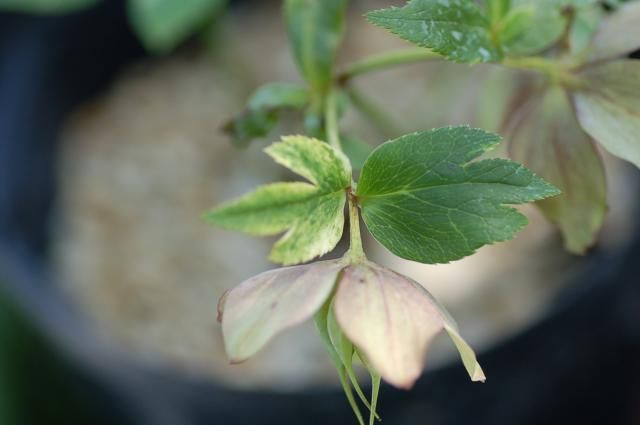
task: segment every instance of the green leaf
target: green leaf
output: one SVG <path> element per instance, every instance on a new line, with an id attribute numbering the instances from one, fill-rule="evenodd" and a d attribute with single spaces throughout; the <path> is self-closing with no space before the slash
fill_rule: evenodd
<path id="1" fill-rule="evenodd" d="M 491 23 L 499 23 L 509 10 L 510 6 L 510 0 L 486 0 L 485 5 L 487 14 Z"/>
<path id="2" fill-rule="evenodd" d="M 471 254 L 484 245 L 509 239 L 528 222 L 526 218 L 514 209 L 503 204 L 520 204 L 559 194 L 558 190 L 519 164 L 503 159 L 492 159 L 468 163 L 499 143 L 501 137 L 484 131 L 467 127 L 448 127 L 410 134 L 385 143 L 376 149 L 365 162 L 357 189 L 364 220 L 373 236 L 389 250 L 400 257 L 425 263 L 445 263 Z"/>
<path id="3" fill-rule="evenodd" d="M 256 90 L 248 101 L 248 108 L 252 110 L 288 108 L 303 108 L 308 102 L 308 90 L 303 86 L 298 84 L 274 82 L 263 85 Z"/>
<path id="4" fill-rule="evenodd" d="M 566 248 L 573 253 L 584 253 L 595 241 L 598 232 L 602 226 L 607 209 L 605 172 L 601 158 L 591 140 L 579 127 L 576 122 L 566 93 L 559 86 L 552 86 L 541 92 L 532 93 L 526 88 L 519 95 L 527 100 L 514 110 L 510 124 L 509 137 L 510 141 L 509 149 L 513 159 L 524 164 L 534 172 L 560 189 L 563 193 L 558 196 L 540 201 L 537 204 L 547 218 L 558 226 L 563 235 Z"/>
<path id="5" fill-rule="evenodd" d="M 591 44 L 588 58 L 592 61 L 610 58 L 620 57 L 633 51 L 640 48 L 640 31 L 637 30 L 640 23 L 640 2 L 634 1 L 623 5 L 616 11 L 601 22 L 593 39 Z"/>
<path id="6" fill-rule="evenodd" d="M 337 49 L 343 37 L 347 0 L 286 0 L 284 8 L 290 42 L 293 50 L 295 59 L 302 74 L 312 87 L 314 92 L 320 95 L 325 94 L 329 88 L 332 80 L 332 73 Z"/>
<path id="7" fill-rule="evenodd" d="M 492 41 L 489 23 L 478 6 L 471 0 L 411 0 L 403 8 L 394 7 L 368 12 L 367 17 L 371 23 L 387 29 L 401 38 L 423 47 L 430 48 L 451 60 L 459 62 L 496 62 L 502 58 L 502 54 Z"/>
<path id="8" fill-rule="evenodd" d="M 165 53 L 171 51 L 187 38 L 203 27 L 211 18 L 225 6 L 227 0 L 129 0 L 128 5 L 129 18 L 134 29 L 148 50 L 157 53 Z"/>
<path id="9" fill-rule="evenodd" d="M 225 204 L 205 214 L 204 218 L 209 222 L 228 229 L 241 231 L 254 235 L 274 235 L 288 230 L 275 244 L 270 255 L 272 261 L 284 264 L 294 264 L 304 262 L 328 252 L 334 248 L 343 233 L 344 219 L 345 189 L 351 185 L 351 171 L 347 160 L 342 154 L 321 141 L 300 136 L 288 136 L 268 147 L 266 151 L 274 160 L 309 180 L 312 184 L 299 182 L 293 183 L 276 183 L 263 186 L 240 198 Z"/>
<path id="10" fill-rule="evenodd" d="M 275 127 L 278 121 L 278 110 L 257 110 L 256 111 L 248 110 L 226 123 L 223 128 L 226 133 L 230 136 L 234 144 L 241 147 L 247 146 L 253 139 L 264 137 L 268 135 L 271 130 Z"/>
<path id="11" fill-rule="evenodd" d="M 232 137 L 234 142 L 241 146 L 245 145 L 253 139 L 267 136 L 277 123 L 279 112 L 286 109 L 302 109 L 309 101 L 308 91 L 304 86 L 286 83 L 268 83 L 258 88 L 249 99 L 246 111 L 226 124 L 224 128 Z"/>
<path id="12" fill-rule="evenodd" d="M 529 25 L 526 30 L 521 32 L 520 36 L 516 37 L 509 41 L 504 47 L 510 54 L 517 55 L 530 55 L 538 53 L 549 47 L 561 37 L 563 33 L 566 20 L 561 14 L 562 4 L 561 0 L 512 0 L 512 6 L 513 10 L 529 10 L 534 12 L 529 19 Z"/>
<path id="13" fill-rule="evenodd" d="M 73 12 L 95 5 L 98 0 L 0 0 L 0 10 L 4 10 L 12 12 L 28 13 L 59 14 Z"/>
<path id="14" fill-rule="evenodd" d="M 631 162 L 640 168 L 640 60 L 619 60 L 587 68 L 578 75 L 584 79 L 585 84 L 573 94 L 577 117 L 584 130 L 588 133 L 605 148 L 614 155 Z"/>

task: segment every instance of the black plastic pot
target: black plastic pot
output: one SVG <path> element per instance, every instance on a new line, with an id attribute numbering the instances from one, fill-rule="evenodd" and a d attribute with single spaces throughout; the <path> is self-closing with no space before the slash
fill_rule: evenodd
<path id="1" fill-rule="evenodd" d="M 34 17 L 0 14 L 0 286 L 61 354 L 90 389 L 89 396 L 98 399 L 100 423 L 137 424 L 347 424 L 355 422 L 341 392 L 328 390 L 291 394 L 231 391 L 211 382 L 191 380 L 179 375 L 142 365 L 99 343 L 76 309 L 61 295 L 47 266 L 48 220 L 56 191 L 54 179 L 57 133 L 62 119 L 71 108 L 105 88 L 118 69 L 144 53 L 126 25 L 123 3 L 119 1 L 103 1 L 100 6 L 86 12 L 60 17 Z M 411 392 L 400 392 L 385 386 L 382 392 L 382 411 L 386 425 L 427 423 L 431 425 L 476 424 L 640 424 L 640 231 L 636 231 L 627 250 L 615 253 L 593 252 L 584 259 L 584 270 L 555 301 L 545 318 L 514 338 L 480 355 L 489 380 L 483 385 L 469 383 L 462 368 L 457 364 L 426 374 Z"/>

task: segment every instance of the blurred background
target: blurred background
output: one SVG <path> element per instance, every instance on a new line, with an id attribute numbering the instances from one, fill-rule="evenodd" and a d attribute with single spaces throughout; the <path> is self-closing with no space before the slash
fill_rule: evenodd
<path id="1" fill-rule="evenodd" d="M 269 136 L 244 148 L 235 147 L 220 128 L 240 110 L 257 85 L 271 81 L 301 81 L 290 53 L 278 1 L 0 0 L 0 424 L 313 424 L 356 423 L 311 322 L 285 333 L 249 362 L 231 367 L 225 357 L 214 307 L 222 291 L 271 266 L 266 259 L 273 238 L 253 238 L 208 227 L 199 219 L 203 210 L 263 183 L 292 177 L 262 154 L 262 149 L 281 134 L 301 132 L 301 117 L 290 112 Z M 383 387 L 379 409 L 385 424 L 516 424 L 582 423 L 640 424 L 640 236 L 637 220 L 640 175 L 636 169 L 602 152 L 607 168 L 609 212 L 598 242 L 584 257 L 565 253 L 559 234 L 534 207 L 522 208 L 531 224 L 512 241 L 483 248 L 476 255 L 448 265 L 426 266 L 395 258 L 371 238 L 364 240 L 371 258 L 416 279 L 445 304 L 476 351 L 488 377 L 486 385 L 471 384 L 447 339 L 438 340 L 429 355 L 427 372 L 410 393 Z M 435 62 L 401 67 L 361 77 L 353 84 L 364 108 L 347 110 L 342 127 L 373 147 L 403 133 L 445 125 L 468 124 L 500 132 L 514 92 L 527 76 L 491 65 L 473 66 Z M 403 2 L 353 0 L 338 66 L 380 51 L 406 47 L 405 43 L 364 21 L 365 11 Z M 342 255 L 344 243 L 331 255 Z"/>

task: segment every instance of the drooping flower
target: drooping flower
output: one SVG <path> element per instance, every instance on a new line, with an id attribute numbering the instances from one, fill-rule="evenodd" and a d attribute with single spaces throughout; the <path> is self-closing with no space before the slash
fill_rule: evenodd
<path id="1" fill-rule="evenodd" d="M 485 377 L 473 351 L 460 335 L 457 326 L 446 310 L 417 282 L 365 259 L 354 262 L 347 256 L 338 260 L 331 260 L 267 271 L 245 281 L 224 295 L 219 305 L 225 349 L 232 362 L 244 361 L 261 349 L 274 335 L 311 317 L 329 303 L 340 330 L 355 347 L 355 353 L 387 382 L 396 387 L 406 389 L 410 388 L 422 372 L 426 352 L 430 343 L 437 334 L 446 331 L 457 348 L 467 371 L 473 381 L 484 381 Z"/>

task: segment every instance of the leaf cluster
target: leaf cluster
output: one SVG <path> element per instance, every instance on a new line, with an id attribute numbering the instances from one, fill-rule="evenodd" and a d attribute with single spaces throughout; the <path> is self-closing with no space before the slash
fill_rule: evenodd
<path id="1" fill-rule="evenodd" d="M 250 194 L 215 209 L 204 216 L 208 221 L 223 227 L 256 235 L 276 234 L 288 230 L 274 246 L 270 259 L 283 264 L 294 264 L 310 260 L 332 250 L 338 244 L 344 225 L 344 205 L 350 193 L 357 201 L 368 229 L 379 242 L 400 257 L 426 263 L 446 263 L 471 254 L 481 246 L 509 239 L 526 224 L 526 218 L 516 210 L 506 206 L 534 201 L 558 194 L 558 190 L 521 165 L 505 159 L 474 160 L 500 142 L 500 136 L 464 126 L 443 128 L 406 135 L 380 145 L 366 159 L 357 185 L 351 181 L 351 169 L 347 160 L 338 150 L 319 140 L 300 136 L 289 136 L 267 148 L 266 152 L 280 163 L 311 182 L 277 183 L 260 187 Z"/>
<path id="2" fill-rule="evenodd" d="M 567 250 L 581 254 L 595 242 L 607 211 L 605 172 L 599 153 L 593 144 L 594 140 L 614 155 L 640 166 L 640 106 L 637 101 L 640 88 L 640 62 L 621 58 L 640 47 L 640 37 L 636 27 L 640 24 L 640 2 L 610 5 L 619 9 L 607 15 L 599 2 L 591 0 L 485 0 L 483 7 L 471 0 L 410 0 L 406 5 L 370 12 L 367 16 L 370 21 L 413 43 L 440 53 L 444 58 L 458 62 L 489 62 L 535 71 L 544 78 L 532 84 L 528 79 L 514 95 L 513 111 L 505 120 L 504 132 L 508 134 L 512 156 L 561 189 L 564 195 L 537 204 L 549 220 L 557 224 L 564 237 Z"/>

